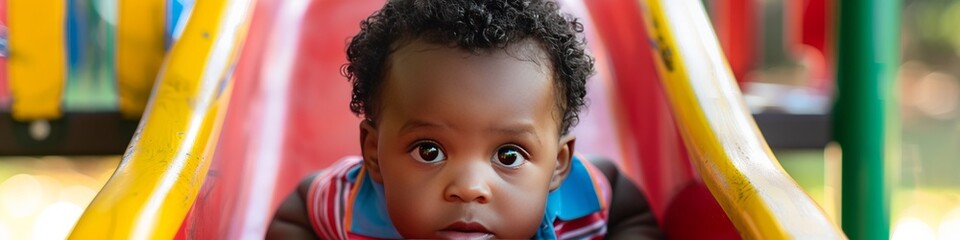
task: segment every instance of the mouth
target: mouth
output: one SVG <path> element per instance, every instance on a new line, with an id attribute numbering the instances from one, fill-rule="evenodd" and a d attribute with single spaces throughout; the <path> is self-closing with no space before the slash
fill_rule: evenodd
<path id="1" fill-rule="evenodd" d="M 448 239 L 493 239 L 494 235 L 486 227 L 479 223 L 473 222 L 465 222 L 459 221 L 454 223 L 439 231 L 438 234 L 440 237 Z"/>

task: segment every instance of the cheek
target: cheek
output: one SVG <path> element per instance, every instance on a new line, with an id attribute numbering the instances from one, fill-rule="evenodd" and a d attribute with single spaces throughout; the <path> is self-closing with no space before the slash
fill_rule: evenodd
<path id="1" fill-rule="evenodd" d="M 435 207 L 438 202 L 425 198 L 426 194 L 418 192 L 414 189 L 407 189 L 407 192 L 402 189 L 393 188 L 390 190 L 398 190 L 386 192 L 387 207 L 392 222 L 400 234 L 406 238 L 429 238 L 441 223 L 436 221 L 443 212 L 439 211 Z"/>
<path id="2" fill-rule="evenodd" d="M 436 207 L 442 204 L 438 187 L 429 180 L 429 174 L 418 168 L 409 164 L 388 164 L 381 170 L 383 175 L 386 206 L 392 222 L 400 234 L 406 238 L 429 238 L 438 224 L 442 224 L 437 220 L 441 219 L 439 214 L 444 214 L 443 210 Z"/>
<path id="3" fill-rule="evenodd" d="M 497 238 L 504 239 L 519 239 L 523 238 L 528 239 L 534 235 L 543 217 L 547 193 L 545 188 L 530 188 L 526 189 L 514 189 L 517 191 L 511 191 L 505 192 L 498 197 L 498 201 L 494 203 L 497 215 Z"/>
<path id="4" fill-rule="evenodd" d="M 530 238 L 535 234 L 543 218 L 547 198 L 550 179 L 552 175 L 552 167 L 531 165 L 524 171 L 502 177 L 504 181 L 498 192 L 497 201 L 493 203 L 498 220 L 499 230 L 496 237 L 513 239 L 520 238 Z"/>

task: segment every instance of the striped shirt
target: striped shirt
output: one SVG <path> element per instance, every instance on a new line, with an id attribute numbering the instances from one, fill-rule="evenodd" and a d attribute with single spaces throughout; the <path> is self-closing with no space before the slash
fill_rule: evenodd
<path id="1" fill-rule="evenodd" d="M 313 179 L 306 199 L 308 214 L 314 231 L 322 239 L 395 239 L 402 238 L 393 226 L 386 212 L 382 186 L 363 174 L 362 159 L 358 157 L 350 157 L 339 161 L 319 174 Z M 543 220 L 534 239 L 602 239 L 606 232 L 607 212 L 612 193 L 609 183 L 602 173 L 589 163 L 577 156 L 572 160 L 571 173 L 560 186 L 549 194 Z"/>

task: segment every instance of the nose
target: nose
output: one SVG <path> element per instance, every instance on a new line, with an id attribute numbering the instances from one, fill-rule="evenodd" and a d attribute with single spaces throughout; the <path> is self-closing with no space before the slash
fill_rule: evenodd
<path id="1" fill-rule="evenodd" d="M 444 190 L 444 196 L 446 201 L 451 202 L 464 202 L 462 203 L 475 202 L 485 204 L 491 200 L 492 195 L 491 193 L 490 182 L 493 176 L 490 176 L 492 170 L 490 165 L 483 166 L 482 164 L 456 164 L 460 166 L 452 166 L 455 164 L 448 164 L 451 179 Z"/>

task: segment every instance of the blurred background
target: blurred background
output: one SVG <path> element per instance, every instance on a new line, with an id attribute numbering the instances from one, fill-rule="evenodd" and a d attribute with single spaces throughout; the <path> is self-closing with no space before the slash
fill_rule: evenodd
<path id="1" fill-rule="evenodd" d="M 960 120 L 958 110 L 960 99 L 960 30 L 960 1 L 944 0 L 903 0 L 900 35 L 901 61 L 894 90 L 899 94 L 898 113 L 888 117 L 901 128 L 892 134 L 896 143 L 892 147 L 894 152 L 886 161 L 891 196 L 890 217 L 891 239 L 960 239 L 960 152 Z M 833 84 L 836 73 L 821 75 L 822 53 L 808 50 L 809 46 L 798 47 L 796 32 L 789 31 L 795 13 L 791 13 L 801 1 L 755 0 L 759 9 L 756 38 L 755 59 L 741 77 L 746 102 L 756 115 L 787 113 L 782 117 L 795 119 L 795 123 L 820 127 L 830 123 L 808 115 L 830 114 Z M 839 148 L 834 144 L 798 147 L 777 147 L 775 141 L 782 136 L 770 135 L 783 131 L 769 127 L 800 128 L 805 126 L 764 125 L 764 117 L 758 116 L 757 121 L 781 164 L 828 213 L 836 217 L 839 212 L 841 170 L 839 160 Z M 844 64 L 839 62 L 836 67 L 843 68 Z"/>
<path id="2" fill-rule="evenodd" d="M 61 239 L 67 235 L 83 211 L 118 166 L 121 156 L 136 128 L 138 111 L 128 114 L 118 106 L 124 97 L 116 81 L 118 60 L 115 53 L 118 11 L 116 0 L 67 0 L 65 6 L 67 19 L 64 27 L 70 50 L 66 57 L 66 84 L 62 91 L 62 119 L 47 121 L 18 121 L 11 113 L 10 83 L 0 80 L 0 239 Z M 844 68 L 844 63 L 835 63 L 835 23 L 833 1 L 797 0 L 757 0 L 741 1 L 703 0 L 729 61 L 758 125 L 783 167 L 832 218 L 839 219 L 841 187 L 840 150 L 831 140 L 831 114 L 834 98 L 836 68 Z M 901 6 L 899 65 L 894 88 L 899 96 L 896 109 L 886 121 L 899 125 L 890 134 L 895 138 L 886 162 L 890 193 L 891 239 L 960 239 L 960 120 L 960 4 L 960 0 L 903 0 Z M 181 12 L 188 11 L 193 1 L 173 0 L 163 13 L 167 18 L 164 40 L 159 43 L 165 48 L 175 39 Z M 0 0 L 0 68 L 6 69 L 6 59 L 17 57 L 8 53 L 8 23 L 15 8 L 4 8 L 15 0 Z"/>

